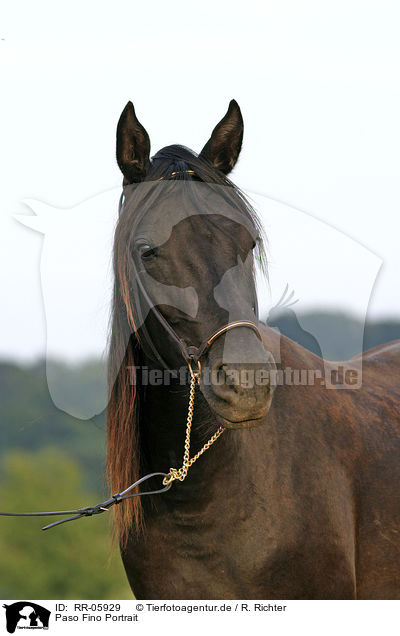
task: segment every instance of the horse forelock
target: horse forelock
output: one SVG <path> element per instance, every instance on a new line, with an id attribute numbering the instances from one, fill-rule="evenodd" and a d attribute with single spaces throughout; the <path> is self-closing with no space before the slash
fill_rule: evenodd
<path id="1" fill-rule="evenodd" d="M 160 149 L 151 159 L 149 171 L 144 180 L 145 182 L 171 180 L 195 181 L 228 187 L 231 195 L 235 200 L 239 209 L 253 225 L 259 237 L 255 253 L 262 273 L 267 276 L 266 239 L 262 224 L 257 213 L 244 193 L 223 173 L 212 166 L 210 162 L 195 153 L 190 149 L 182 145 L 174 144 Z"/>

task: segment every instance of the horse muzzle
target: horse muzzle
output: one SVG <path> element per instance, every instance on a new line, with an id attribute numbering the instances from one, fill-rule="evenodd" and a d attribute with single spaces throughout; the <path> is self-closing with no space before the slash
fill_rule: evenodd
<path id="1" fill-rule="evenodd" d="M 238 330 L 233 341 L 227 346 L 226 342 L 215 343 L 215 347 L 209 350 L 202 368 L 200 387 L 203 394 L 209 405 L 225 428 L 246 428 L 260 425 L 264 422 L 272 401 L 273 387 L 271 380 L 271 372 L 277 369 L 271 353 L 267 351 L 255 333 L 248 330 L 242 330 L 240 335 Z"/>

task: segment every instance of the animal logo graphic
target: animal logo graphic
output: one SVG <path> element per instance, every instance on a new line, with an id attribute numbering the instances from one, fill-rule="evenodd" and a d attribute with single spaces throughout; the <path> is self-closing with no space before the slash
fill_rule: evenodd
<path id="1" fill-rule="evenodd" d="M 16 215 L 18 222 L 44 235 L 41 262 L 41 284 L 46 321 L 47 350 L 46 355 L 46 373 L 49 392 L 56 407 L 79 419 L 89 419 L 106 409 L 108 399 L 106 359 L 113 282 L 111 265 L 113 237 L 118 218 L 119 187 L 91 198 L 69 209 L 57 208 L 33 199 L 24 200 L 35 215 Z M 293 326 L 301 344 L 314 346 L 310 349 L 327 360 L 325 337 L 301 324 L 301 315 L 308 307 L 339 307 L 341 302 L 351 304 L 353 298 L 358 297 L 358 314 L 365 317 L 373 288 L 382 260 L 350 237 L 314 217 L 282 203 L 257 194 L 250 194 L 249 198 L 257 210 L 268 239 L 268 280 L 260 274 L 257 279 L 260 318 L 278 330 L 282 317 Z M 198 299 L 194 289 L 183 289 L 162 283 L 144 272 L 144 284 L 155 293 L 159 303 L 172 305 L 191 316 L 197 313 Z M 70 360 L 73 364 L 79 359 L 100 362 L 90 377 L 96 390 L 82 392 L 79 386 L 66 383 L 63 367 L 56 362 L 60 359 Z M 225 308 L 231 322 L 236 316 L 243 317 L 230 292 L 246 263 L 240 263 L 227 272 L 214 291 L 216 302 Z M 288 283 L 300 299 L 295 312 L 291 308 L 291 297 L 271 302 Z M 227 333 L 225 340 L 226 357 L 229 361 L 230 341 L 236 334 Z M 180 224 L 179 206 L 173 218 L 174 227 Z M 358 336 L 359 350 L 362 350 L 363 332 L 361 328 Z M 164 225 L 152 227 L 152 231 L 162 232 Z M 313 248 L 305 249 L 304 240 Z"/>
<path id="2" fill-rule="evenodd" d="M 12 634 L 17 628 L 30 629 L 48 629 L 50 616 L 51 612 L 47 609 L 37 604 L 30 601 L 20 601 L 9 605 L 5 604 L 3 606 L 6 611 L 6 627 L 8 632 Z"/>

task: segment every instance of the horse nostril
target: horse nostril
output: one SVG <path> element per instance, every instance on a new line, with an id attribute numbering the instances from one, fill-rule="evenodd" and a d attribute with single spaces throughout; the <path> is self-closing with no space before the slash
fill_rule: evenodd
<path id="1" fill-rule="evenodd" d="M 230 368 L 228 364 L 224 363 L 216 366 L 215 371 L 212 376 L 212 384 L 220 386 L 224 386 L 224 385 L 235 392 L 239 391 L 238 390 L 238 381 L 237 374 Z"/>
<path id="2" fill-rule="evenodd" d="M 211 385 L 215 394 L 219 397 L 230 402 L 237 400 L 240 389 L 240 376 L 237 369 L 232 368 L 232 365 L 225 363 L 216 363 L 211 370 Z"/>

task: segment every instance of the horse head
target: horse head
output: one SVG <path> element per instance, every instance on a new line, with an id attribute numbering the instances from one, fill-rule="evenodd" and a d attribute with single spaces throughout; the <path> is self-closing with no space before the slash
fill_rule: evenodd
<path id="1" fill-rule="evenodd" d="M 259 336 L 254 266 L 256 260 L 263 262 L 262 232 L 256 214 L 241 192 L 226 176 L 236 164 L 242 144 L 243 122 L 239 106 L 233 99 L 224 117 L 217 125 L 199 155 L 182 146 L 167 146 L 150 158 L 150 137 L 138 120 L 131 102 L 124 109 L 117 127 L 117 160 L 124 177 L 124 200 L 115 239 L 116 306 L 120 307 L 129 331 L 133 330 L 146 355 L 146 362 L 169 369 L 176 369 L 187 363 L 191 353 L 201 373 L 200 386 L 203 395 L 224 428 L 239 428 L 261 424 L 265 419 L 273 395 L 267 372 L 275 365 L 272 356 L 265 348 Z"/>

